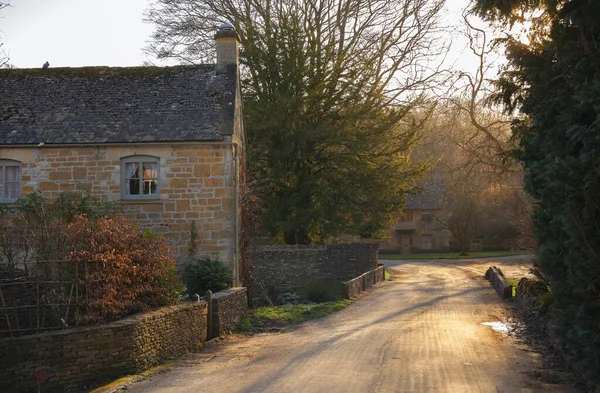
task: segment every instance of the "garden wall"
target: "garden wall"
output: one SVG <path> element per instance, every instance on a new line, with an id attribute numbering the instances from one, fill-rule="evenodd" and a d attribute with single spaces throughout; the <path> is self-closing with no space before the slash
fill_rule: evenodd
<path id="1" fill-rule="evenodd" d="M 247 313 L 248 307 L 247 291 L 246 288 L 234 288 L 222 291 L 213 294 L 212 299 L 212 337 L 219 337 L 231 333 L 239 323 L 242 317 Z"/>
<path id="2" fill-rule="evenodd" d="M 380 282 L 385 281 L 385 271 L 384 266 L 379 266 L 378 268 L 367 272 L 353 279 L 343 283 L 342 295 L 345 299 L 349 299 L 353 298 L 357 296 L 364 291 L 370 288 Z"/>
<path id="3" fill-rule="evenodd" d="M 134 315 L 115 322 L 84 328 L 75 328 L 15 338 L 0 339 L 0 393 L 37 391 L 36 373 L 47 380 L 42 384 L 42 392 L 79 392 L 105 381 L 142 371 L 167 359 L 171 359 L 196 348 L 198 344 L 206 340 L 208 307 L 205 301 L 168 307 L 146 313 Z M 246 288 L 236 288 L 214 294 L 213 326 L 220 335 L 231 330 L 247 310 Z"/>
<path id="4" fill-rule="evenodd" d="M 198 302 L 164 308 L 152 312 L 131 316 L 115 322 L 84 328 L 77 328 L 0 340 L 0 392 L 30 392 L 37 391 L 36 372 L 45 380 L 42 385 L 42 392 L 79 392 L 95 383 L 144 370 L 166 359 L 177 356 L 195 347 L 197 343 L 206 340 L 206 320 L 207 306 L 205 302 Z"/>
<path id="5" fill-rule="evenodd" d="M 502 272 L 498 267 L 492 266 L 487 270 L 485 274 L 485 278 L 488 279 L 498 294 L 504 298 L 508 298 L 512 297 L 512 285 L 508 284 Z"/>
<path id="6" fill-rule="evenodd" d="M 253 265 L 255 280 L 259 280 L 261 285 L 267 290 L 279 292 L 304 286 L 312 281 L 322 279 L 337 279 L 344 280 L 354 277 L 377 267 L 377 258 L 378 244 L 368 243 L 353 243 L 351 244 L 328 245 L 318 246 L 313 245 L 303 246 L 263 246 L 255 248 L 251 255 L 251 261 Z M 253 285 L 255 289 L 259 285 Z"/>

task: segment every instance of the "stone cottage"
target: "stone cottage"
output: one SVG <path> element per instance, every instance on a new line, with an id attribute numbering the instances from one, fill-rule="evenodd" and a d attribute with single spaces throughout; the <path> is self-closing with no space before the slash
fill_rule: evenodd
<path id="1" fill-rule="evenodd" d="M 0 70 L 0 203 L 10 204 L 22 195 L 38 191 L 43 197 L 52 198 L 65 191 L 87 191 L 93 196 L 120 204 L 125 212 L 143 227 L 152 229 L 169 239 L 181 264 L 187 259 L 192 224 L 196 227 L 194 239 L 198 256 L 217 258 L 234 269 L 235 274 L 239 269 L 239 186 L 244 160 L 244 122 L 238 63 L 238 44 L 236 32 L 230 26 L 223 26 L 216 34 L 217 64 L 191 66 L 111 68 L 103 67 Z"/>
<path id="2" fill-rule="evenodd" d="M 447 216 L 444 201 L 444 179 L 438 175 L 433 174 L 421 184 L 422 189 L 420 193 L 408 196 L 403 218 L 391 228 L 390 241 L 380 245 L 380 250 L 398 252 L 405 254 L 424 252 L 430 252 L 449 251 L 451 232 L 442 225 Z"/>

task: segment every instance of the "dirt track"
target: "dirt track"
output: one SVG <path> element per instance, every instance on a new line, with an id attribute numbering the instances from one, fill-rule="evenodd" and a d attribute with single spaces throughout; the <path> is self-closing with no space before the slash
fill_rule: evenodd
<path id="1" fill-rule="evenodd" d="M 383 284 L 368 296 L 361 298 L 345 310 L 326 318 L 307 323 L 280 334 L 259 334 L 252 337 L 234 336 L 199 353 L 186 356 L 171 370 L 130 386 L 126 392 L 184 393 L 189 392 L 271 392 L 275 393 L 298 392 L 550 392 L 572 392 L 567 386 L 547 383 L 532 376 L 542 375 L 540 355 L 507 335 L 495 332 L 480 323 L 508 319 L 507 309 L 488 284 L 475 273 L 491 261 L 442 261 L 438 262 L 416 261 L 386 261 L 396 274 L 393 280 Z M 519 269 L 518 263 L 508 262 L 509 266 Z"/>

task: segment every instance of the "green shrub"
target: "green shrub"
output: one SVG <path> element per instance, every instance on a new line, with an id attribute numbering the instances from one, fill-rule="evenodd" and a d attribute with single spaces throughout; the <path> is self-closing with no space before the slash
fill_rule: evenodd
<path id="1" fill-rule="evenodd" d="M 255 330 L 255 329 L 251 322 L 249 317 L 248 316 L 244 316 L 240 321 L 237 327 L 237 331 L 242 332 L 251 332 Z"/>
<path id="2" fill-rule="evenodd" d="M 186 285 L 188 294 L 192 295 L 197 294 L 201 296 L 208 290 L 216 292 L 229 288 L 232 281 L 232 273 L 230 269 L 217 260 L 204 259 L 200 259 L 185 267 L 184 274 L 184 281 Z"/>
<path id="3" fill-rule="evenodd" d="M 294 305 L 300 303 L 300 298 L 296 293 L 288 292 L 287 293 L 283 293 L 278 296 L 277 299 L 278 304 L 284 305 L 285 304 L 290 304 Z"/>

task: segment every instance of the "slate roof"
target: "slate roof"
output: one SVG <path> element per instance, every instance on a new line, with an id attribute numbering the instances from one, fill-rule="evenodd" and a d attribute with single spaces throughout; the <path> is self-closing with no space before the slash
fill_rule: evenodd
<path id="1" fill-rule="evenodd" d="M 233 125 L 237 79 L 235 66 L 231 66 L 224 72 L 216 74 L 214 64 L 196 66 L 112 68 L 106 67 L 27 69 L 0 70 L 0 145 L 61 144 L 125 143 L 187 141 L 208 141 L 221 140 L 233 131 Z"/>
<path id="2" fill-rule="evenodd" d="M 432 173 L 429 177 L 424 180 L 420 185 L 421 189 L 420 193 L 408 195 L 405 209 L 410 210 L 432 210 L 443 209 L 444 205 L 444 194 L 445 184 L 443 178 Z"/>

